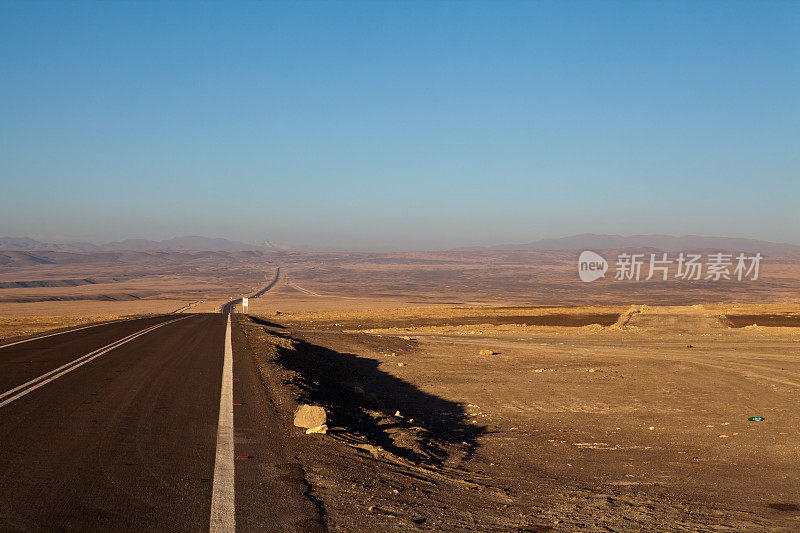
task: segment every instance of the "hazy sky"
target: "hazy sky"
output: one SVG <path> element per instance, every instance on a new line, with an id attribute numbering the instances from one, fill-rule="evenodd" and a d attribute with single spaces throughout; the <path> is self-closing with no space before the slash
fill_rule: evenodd
<path id="1" fill-rule="evenodd" d="M 186 234 L 323 246 L 418 249 L 519 242 L 578 233 L 692 233 L 800 241 L 800 2 L 432 2 L 151 2 L 54 3 L 1 1 L 0 7 L 0 235 L 107 240 L 132 237 L 163 238 Z"/>

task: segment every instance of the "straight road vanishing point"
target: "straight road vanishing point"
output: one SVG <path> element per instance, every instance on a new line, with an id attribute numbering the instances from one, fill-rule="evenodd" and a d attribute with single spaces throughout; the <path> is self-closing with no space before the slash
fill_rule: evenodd
<path id="1" fill-rule="evenodd" d="M 292 531 L 292 522 L 309 517 L 292 515 L 291 509 L 299 506 L 285 500 L 304 497 L 289 490 L 274 490 L 277 501 L 237 506 L 236 493 L 254 491 L 265 495 L 263 471 L 284 461 L 278 439 L 270 438 L 269 428 L 252 431 L 250 420 L 275 421 L 259 391 L 260 383 L 249 363 L 234 367 L 230 315 L 196 314 L 176 318 L 170 315 L 101 324 L 0 346 L 0 530 L 215 531 L 235 531 L 237 523 L 244 529 Z M 248 434 L 248 446 L 266 451 L 250 458 L 240 471 L 235 468 L 236 434 Z M 254 411 L 239 428 L 233 408 L 234 399 Z M 272 516 L 264 508 L 282 508 L 290 511 Z"/>

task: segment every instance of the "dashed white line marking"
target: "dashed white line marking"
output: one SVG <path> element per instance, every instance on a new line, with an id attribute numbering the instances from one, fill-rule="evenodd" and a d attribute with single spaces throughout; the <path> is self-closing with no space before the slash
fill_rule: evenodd
<path id="1" fill-rule="evenodd" d="M 233 403 L 233 378 L 231 328 L 231 318 L 228 314 L 225 338 L 224 355 L 216 451 L 212 493 L 212 499 L 210 525 L 210 532 L 234 532 L 236 527 L 235 520 L 235 490 Z"/>

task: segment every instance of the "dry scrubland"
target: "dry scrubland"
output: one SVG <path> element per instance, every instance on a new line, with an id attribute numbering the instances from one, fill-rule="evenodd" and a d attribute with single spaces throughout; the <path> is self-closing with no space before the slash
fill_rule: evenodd
<path id="1" fill-rule="evenodd" d="M 438 304 L 451 305 L 544 305 L 555 306 L 578 305 L 628 305 L 636 303 L 655 305 L 686 305 L 716 303 L 799 303 L 800 254 L 768 257 L 763 261 L 760 279 L 754 282 L 720 281 L 616 281 L 609 278 L 586 284 L 578 282 L 576 270 L 578 251 L 493 251 L 489 252 L 466 252 L 371 254 L 337 254 L 277 257 L 289 286 L 284 289 L 305 299 L 317 295 L 318 305 L 329 305 L 319 300 L 337 298 L 382 300 L 405 306 Z M 605 257 L 614 258 L 620 250 L 601 251 Z M 654 250 L 637 250 L 646 254 Z"/>
<path id="2" fill-rule="evenodd" d="M 0 314 L 21 314 L 31 310 L 31 314 L 73 314 L 73 307 L 79 313 L 83 311 L 82 305 L 120 309 L 120 314 L 148 312 L 169 312 L 202 300 L 223 299 L 248 293 L 262 286 L 267 273 L 274 270 L 269 259 L 260 254 L 245 252 L 230 253 L 218 252 L 114 252 L 81 254 L 57 252 L 0 252 Z M 49 309 L 58 311 L 46 313 Z"/>
<path id="3" fill-rule="evenodd" d="M 264 285 L 266 276 L 275 272 L 270 258 L 247 252 L 230 253 L 210 252 L 112 252 L 83 254 L 56 252 L 0 252 L 0 339 L 17 338 L 56 328 L 68 327 L 90 322 L 102 322 L 124 317 L 181 312 L 217 312 L 222 304 L 230 298 L 252 293 Z"/>
<path id="4" fill-rule="evenodd" d="M 800 530 L 800 337 L 800 256 L 767 257 L 757 282 L 578 282 L 574 252 L 465 252 L 385 254 L 218 253 L 33 254 L 0 252 L 0 283 L 17 286 L 0 289 L 0 335 L 11 336 L 116 316 L 164 312 L 214 312 L 232 296 L 251 295 L 268 285 L 271 290 L 250 301 L 249 317 L 238 315 L 243 336 L 260 359 L 265 382 L 274 381 L 273 398 L 288 419 L 297 401 L 326 405 L 332 431 L 323 437 L 298 434 L 295 442 L 314 495 L 323 503 L 332 530 L 654 530 Z M 29 287 L 15 282 L 48 281 L 54 286 Z M 94 281 L 66 287 L 65 280 L 86 278 Z"/>
<path id="5" fill-rule="evenodd" d="M 252 294 L 271 280 L 280 265 L 282 278 L 267 297 L 254 302 L 262 312 L 407 307 L 439 305 L 548 306 L 583 305 L 626 306 L 637 302 L 653 305 L 684 305 L 718 303 L 761 304 L 796 304 L 800 299 L 800 254 L 766 257 L 758 282 L 616 281 L 609 278 L 588 284 L 578 282 L 576 274 L 577 251 L 518 251 L 333 254 L 289 252 L 110 252 L 81 254 L 60 252 L 0 252 L 0 315 L 56 315 L 84 313 L 80 303 L 120 310 L 111 314 L 173 311 L 184 306 L 205 304 L 204 309 L 229 298 Z M 620 250 L 602 251 L 606 257 L 614 257 Z"/>

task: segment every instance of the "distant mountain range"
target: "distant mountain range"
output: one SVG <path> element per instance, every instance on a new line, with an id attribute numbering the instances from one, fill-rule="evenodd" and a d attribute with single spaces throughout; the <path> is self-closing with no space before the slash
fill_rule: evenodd
<path id="1" fill-rule="evenodd" d="M 510 244 L 485 247 L 475 247 L 459 248 L 460 251 L 477 250 L 574 250 L 624 248 L 653 248 L 667 252 L 706 249 L 727 250 L 751 253 L 758 252 L 770 254 L 800 251 L 800 245 L 777 243 L 753 239 L 691 235 L 677 236 L 652 234 L 627 236 L 603 234 L 581 234 L 562 238 L 544 239 L 524 244 Z"/>
<path id="2" fill-rule="evenodd" d="M 159 241 L 140 239 L 129 239 L 122 241 L 103 244 L 96 244 L 84 242 L 49 243 L 27 238 L 7 238 L 0 237 L 0 250 L 13 251 L 46 251 L 79 252 L 128 251 L 243 251 L 261 251 L 283 249 L 273 245 L 267 241 L 259 245 L 249 244 L 221 238 L 210 238 L 199 236 L 185 236 Z"/>
<path id="3" fill-rule="evenodd" d="M 705 249 L 727 250 L 754 253 L 773 254 L 800 251 L 800 245 L 777 243 L 752 239 L 690 235 L 681 236 L 659 235 L 638 235 L 628 236 L 601 234 L 582 234 L 562 238 L 544 239 L 524 244 L 510 244 L 482 247 L 466 247 L 454 249 L 458 251 L 524 250 L 573 250 L 627 248 L 652 248 L 668 252 Z M 0 237 L 0 250 L 33 252 L 44 251 L 75 252 L 79 253 L 121 251 L 209 251 L 232 252 L 245 251 L 314 250 L 307 247 L 294 248 L 265 241 L 260 244 L 250 244 L 222 238 L 210 238 L 199 236 L 185 236 L 160 241 L 141 239 L 130 239 L 102 244 L 83 242 L 49 243 L 27 238 Z"/>

